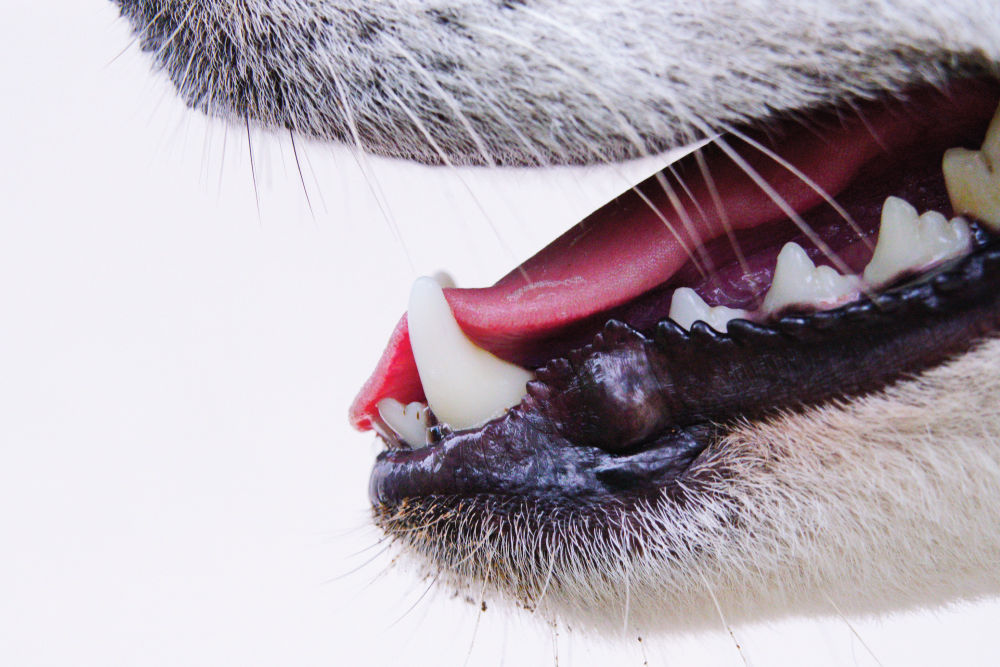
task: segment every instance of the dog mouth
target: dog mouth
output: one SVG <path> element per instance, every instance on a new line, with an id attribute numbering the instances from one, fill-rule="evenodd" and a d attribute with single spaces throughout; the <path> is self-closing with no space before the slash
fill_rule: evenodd
<path id="1" fill-rule="evenodd" d="M 993 80 L 963 80 L 942 89 L 918 89 L 900 97 L 814 111 L 764 128 L 734 128 L 598 210 L 488 289 L 443 289 L 428 278 L 420 280 L 380 362 L 350 409 L 354 427 L 375 430 L 385 443 L 372 472 L 369 496 L 378 511 L 432 498 L 540 501 L 553 508 L 595 507 L 681 496 L 686 473 L 737 424 L 869 393 L 955 357 L 998 329 L 1000 319 L 1000 86 Z"/>

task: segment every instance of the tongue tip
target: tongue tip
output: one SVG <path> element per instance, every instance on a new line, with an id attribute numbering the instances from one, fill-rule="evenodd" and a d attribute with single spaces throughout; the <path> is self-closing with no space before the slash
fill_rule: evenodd
<path id="1" fill-rule="evenodd" d="M 424 400 L 423 390 L 417 373 L 416 364 L 410 343 L 407 318 L 405 313 L 396 326 L 376 367 L 351 404 L 348 414 L 351 425 L 359 431 L 372 430 L 372 418 L 377 414 L 376 404 L 382 398 L 390 396 L 404 403 Z"/>

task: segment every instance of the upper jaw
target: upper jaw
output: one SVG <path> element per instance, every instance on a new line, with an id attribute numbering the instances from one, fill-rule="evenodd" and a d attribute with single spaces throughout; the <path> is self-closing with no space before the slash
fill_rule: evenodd
<path id="1" fill-rule="evenodd" d="M 946 294 L 947 322 L 925 321 L 915 314 L 944 298 L 923 286 L 902 296 L 870 298 L 883 287 L 874 279 L 857 278 L 847 298 L 821 294 L 804 310 L 786 296 L 774 306 L 777 284 L 802 280 L 776 277 L 771 290 L 754 311 L 731 311 L 728 316 L 759 321 L 764 327 L 740 326 L 725 336 L 700 323 L 692 327 L 692 340 L 672 323 L 650 339 L 631 328 L 649 330 L 667 311 L 634 306 L 600 313 L 590 321 L 599 323 L 624 315 L 632 326 L 614 325 L 560 361 L 551 362 L 538 376 L 521 405 L 497 420 L 487 420 L 519 402 L 519 392 L 468 421 L 450 415 L 428 431 L 429 451 L 396 451 L 381 455 L 372 478 L 372 499 L 376 504 L 397 502 L 409 496 L 489 493 L 597 501 L 622 496 L 644 496 L 672 485 L 726 423 L 878 389 L 899 376 L 933 365 L 964 349 L 994 325 L 992 301 L 983 296 L 973 306 Z M 929 247 L 919 252 L 877 249 L 869 269 L 880 266 L 882 283 L 891 284 L 901 273 L 964 254 L 972 241 L 967 221 L 941 219 Z M 949 103 L 959 108 L 946 139 L 971 146 L 970 133 L 981 143 L 984 126 L 1000 95 L 992 82 L 967 82 L 952 87 Z M 940 181 L 940 155 L 949 144 L 927 140 L 926 110 L 916 106 L 901 108 L 916 118 L 923 148 L 930 144 L 935 176 L 909 177 L 925 195 L 920 207 L 942 203 L 929 181 Z M 398 436 L 399 421 L 385 413 L 376 420 L 385 439 L 398 448 L 404 439 L 419 447 L 426 422 L 417 424 L 416 436 Z M 520 368 L 482 351 L 497 367 L 495 378 L 510 376 L 523 387 L 528 378 Z M 994 279 L 991 270 L 962 265 L 965 282 L 990 285 Z M 917 93 L 910 99 L 933 107 L 932 118 L 942 118 L 942 98 L 936 93 Z M 927 152 L 903 143 L 903 170 L 924 170 L 905 161 Z M 769 322 L 788 310 L 803 312 L 828 309 L 803 320 L 793 317 Z M 849 354 L 831 352 L 848 339 L 866 341 Z M 905 302 L 907 308 L 886 319 L 878 309 Z M 854 239 L 870 259 L 875 237 Z M 725 399 L 739 383 L 748 388 L 737 401 Z M 863 163 L 862 174 L 884 173 L 885 167 L 872 171 L 873 160 Z M 810 373 L 838 377 L 837 382 L 815 382 Z M 471 386 L 492 386 L 490 379 L 470 377 Z M 953 285 L 960 280 L 951 274 L 933 285 Z M 772 369 L 764 379 L 755 376 L 753 368 Z M 672 330 L 674 337 L 665 351 L 658 348 Z M 676 280 L 658 289 L 674 294 Z M 898 224 L 927 226 L 914 215 L 913 221 Z M 859 297 L 868 310 L 849 303 Z M 726 316 L 714 328 L 726 331 Z M 656 291 L 642 298 L 657 302 Z M 878 185 L 897 182 L 883 176 Z M 457 338 L 465 338 L 453 320 Z M 691 361 L 678 367 L 679 356 Z M 857 185 L 841 189 L 849 195 Z M 981 233 L 977 247 L 987 244 Z M 673 320 L 684 319 L 671 309 Z M 790 369 L 788 377 L 775 370 Z"/>

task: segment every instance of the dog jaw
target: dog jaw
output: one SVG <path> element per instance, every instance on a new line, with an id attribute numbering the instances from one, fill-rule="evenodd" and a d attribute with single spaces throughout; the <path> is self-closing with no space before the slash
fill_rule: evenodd
<path id="1" fill-rule="evenodd" d="M 1000 339 L 990 339 L 959 359 L 869 396 L 740 426 L 697 460 L 685 485 L 685 503 L 645 506 L 628 520 L 636 529 L 625 538 L 602 539 L 585 520 L 567 521 L 556 534 L 533 528 L 539 520 L 526 510 L 508 520 L 522 529 L 488 540 L 484 537 L 456 544 L 442 539 L 432 528 L 395 532 L 396 540 L 446 587 L 453 587 L 477 599 L 486 591 L 577 627 L 617 633 L 625 619 L 639 631 L 717 628 L 721 609 L 728 622 L 753 622 L 790 615 L 869 614 L 997 595 L 1000 511 L 1000 416 L 994 408 L 1000 386 Z M 415 505 L 399 510 L 385 526 L 430 526 L 428 508 Z"/>
<path id="2" fill-rule="evenodd" d="M 116 0 L 138 31 L 143 46 L 169 74 L 188 103 L 209 113 L 359 145 L 371 152 L 434 163 L 539 164 L 616 160 L 666 148 L 710 129 L 767 119 L 801 109 L 873 95 L 966 72 L 997 73 L 1000 57 L 1000 6 L 992 2 L 873 1 L 855 0 L 804 7 L 798 2 L 666 3 L 559 1 L 484 3 L 433 0 L 415 11 L 411 2 L 198 1 L 187 4 L 141 0 Z M 620 612 L 639 628 L 717 625 L 719 608 L 731 622 L 784 614 L 880 611 L 997 594 L 1000 559 L 1000 417 L 994 403 L 1000 384 L 1000 341 L 991 340 L 961 358 L 874 395 L 740 427 L 696 464 L 690 505 L 649 507 L 636 519 L 656 529 L 642 544 L 597 541 L 570 524 L 558 557 L 539 558 L 543 536 L 529 532 L 505 535 L 506 571 L 484 550 L 444 580 L 476 595 L 485 587 L 578 625 L 620 629 Z M 437 570 L 448 552 L 473 552 L 476 544 L 444 544 L 423 531 L 398 538 Z"/>

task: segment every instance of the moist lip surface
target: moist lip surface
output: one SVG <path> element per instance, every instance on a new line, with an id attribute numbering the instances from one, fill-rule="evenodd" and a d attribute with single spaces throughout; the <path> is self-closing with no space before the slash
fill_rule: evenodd
<path id="1" fill-rule="evenodd" d="M 463 331 L 480 346 L 507 360 L 533 369 L 588 342 L 608 319 L 619 319 L 642 331 L 666 316 L 671 290 L 682 285 L 694 287 L 711 305 L 743 306 L 752 303 L 769 280 L 774 258 L 783 241 L 798 240 L 819 263 L 829 263 L 815 240 L 834 249 L 844 266 L 856 271 L 871 254 L 872 236 L 877 232 L 879 208 L 887 195 L 901 195 L 919 208 L 951 212 L 940 171 L 941 153 L 951 146 L 977 147 L 1000 97 L 997 82 L 966 79 L 943 90 L 921 89 L 900 100 L 875 100 L 850 111 L 828 110 L 748 134 L 813 180 L 811 185 L 764 153 L 732 136 L 725 140 L 798 212 L 810 233 L 796 227 L 779 204 L 721 150 L 710 145 L 702 150 L 706 171 L 692 155 L 607 204 L 488 289 L 445 289 L 446 297 Z M 388 396 L 405 403 L 424 399 L 403 315 L 376 369 L 351 406 L 350 419 L 356 428 L 370 429 L 377 401 Z M 829 193 L 848 211 L 853 225 L 825 203 L 817 189 Z M 669 190 L 680 198 L 681 208 L 671 205 Z M 737 259 L 734 247 L 739 247 L 746 257 Z"/>

